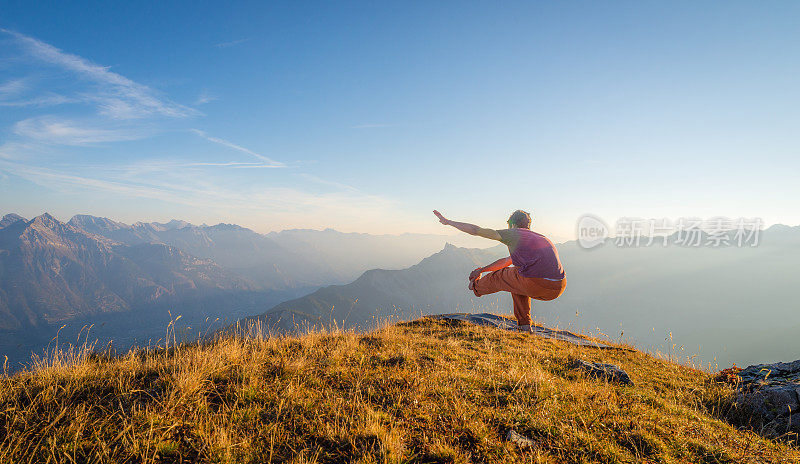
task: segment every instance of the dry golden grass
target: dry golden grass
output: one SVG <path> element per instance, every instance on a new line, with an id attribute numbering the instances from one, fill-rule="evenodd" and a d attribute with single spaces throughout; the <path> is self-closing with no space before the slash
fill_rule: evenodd
<path id="1" fill-rule="evenodd" d="M 209 343 L 133 352 L 115 359 L 81 353 L 44 362 L 26 372 L 0 378 L 0 462 L 360 462 L 538 462 L 542 463 L 633 462 L 711 463 L 800 462 L 799 449 L 734 428 L 716 417 L 726 412 L 731 387 L 712 382 L 709 374 L 634 351 L 600 350 L 464 324 L 453 326 L 429 321 L 386 327 L 366 335 L 342 332 L 318 332 L 298 337 L 222 336 Z M 620 364 L 637 384 L 629 388 L 586 377 L 567 367 L 574 358 Z M 510 428 L 536 441 L 533 449 L 523 449 L 504 439 Z"/>

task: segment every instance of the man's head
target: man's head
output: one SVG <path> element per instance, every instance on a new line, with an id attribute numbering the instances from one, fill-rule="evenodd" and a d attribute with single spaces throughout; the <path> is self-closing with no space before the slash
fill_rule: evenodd
<path id="1" fill-rule="evenodd" d="M 512 213 L 507 222 L 510 228 L 522 228 L 529 229 L 531 222 L 531 218 L 529 213 L 522 210 L 518 210 Z"/>

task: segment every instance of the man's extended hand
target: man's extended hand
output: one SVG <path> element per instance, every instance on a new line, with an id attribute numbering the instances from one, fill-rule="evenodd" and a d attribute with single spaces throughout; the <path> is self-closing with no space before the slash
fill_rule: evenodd
<path id="1" fill-rule="evenodd" d="M 441 213 L 436 210 L 433 210 L 433 212 L 437 217 L 439 219 L 440 223 L 446 225 L 450 225 L 450 221 L 444 217 Z"/>
<path id="2" fill-rule="evenodd" d="M 471 272 L 468 278 L 469 281 L 473 281 L 480 277 L 484 269 L 479 267 L 472 271 Z"/>
<path id="3" fill-rule="evenodd" d="M 433 212 L 442 224 L 454 227 L 459 230 L 468 234 L 495 240 L 501 241 L 502 239 L 498 231 L 491 229 L 482 228 L 474 224 L 467 223 L 449 220 L 442 215 L 438 210 L 434 210 Z"/>

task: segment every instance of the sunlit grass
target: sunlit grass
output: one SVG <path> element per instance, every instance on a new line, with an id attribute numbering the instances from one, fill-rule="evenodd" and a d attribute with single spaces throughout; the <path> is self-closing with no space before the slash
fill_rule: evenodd
<path id="1" fill-rule="evenodd" d="M 0 462 L 410 462 L 700 462 L 800 462 L 799 449 L 735 428 L 719 419 L 728 412 L 732 387 L 711 381 L 711 374 L 635 351 L 582 348 L 561 342 L 464 324 L 453 326 L 428 321 L 384 327 L 368 334 L 324 330 L 296 337 L 267 337 L 256 325 L 206 342 L 136 350 L 119 357 L 104 357 L 82 349 L 38 359 L 29 370 L 0 378 Z M 636 384 L 631 388 L 589 378 L 567 367 L 574 358 L 614 363 L 626 369 Z M 536 441 L 533 449 L 522 449 L 504 439 L 510 429 Z"/>

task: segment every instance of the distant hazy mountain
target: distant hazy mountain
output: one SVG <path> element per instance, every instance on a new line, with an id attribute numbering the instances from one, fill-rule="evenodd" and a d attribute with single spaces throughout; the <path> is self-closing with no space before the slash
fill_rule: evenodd
<path id="1" fill-rule="evenodd" d="M 251 283 L 227 271 L 209 259 L 198 258 L 174 247 L 160 243 L 126 243 L 89 232 L 70 223 L 61 223 L 46 213 L 29 221 L 14 215 L 4 216 L 0 230 L 0 357 L 8 355 L 12 367 L 19 361 L 29 360 L 32 351 L 40 353 L 58 333 L 60 340 L 74 342 L 84 326 L 92 326 L 92 338 L 105 343 L 112 340 L 120 349 L 162 338 L 170 319 L 181 316 L 181 328 L 186 330 L 217 319 L 230 321 L 264 311 L 279 302 L 297 296 L 301 290 L 257 291 Z M 108 231 L 115 230 L 113 222 L 104 224 Z M 124 234 L 125 227 L 115 229 Z"/>
<path id="2" fill-rule="evenodd" d="M 4 228 L 19 221 L 25 221 L 25 219 L 17 214 L 12 213 L 4 216 L 0 221 L 0 229 Z"/>
<path id="3" fill-rule="evenodd" d="M 413 264 L 442 246 L 446 236 L 428 235 L 371 236 L 366 234 L 347 234 L 334 231 L 295 230 L 264 235 L 236 225 L 197 226 L 178 220 L 162 223 L 137 223 L 130 225 L 99 217 L 78 214 L 65 224 L 46 214 L 27 220 L 14 213 L 0 219 L 0 359 L 7 354 L 13 361 L 29 359 L 30 350 L 40 351 L 58 332 L 62 339 L 73 339 L 84 325 L 93 327 L 92 335 L 104 342 L 112 339 L 119 348 L 162 337 L 171 317 L 181 316 L 180 327 L 187 330 L 210 325 L 206 319 L 228 321 L 263 312 L 280 302 L 306 294 L 324 285 L 351 281 L 370 266 L 403 267 Z"/>
<path id="4" fill-rule="evenodd" d="M 475 239 L 464 234 L 453 237 L 425 234 L 378 235 L 355 233 L 343 233 L 328 229 L 322 231 L 302 229 L 296 229 L 270 233 L 267 237 L 284 247 L 306 258 L 326 265 L 339 271 L 341 278 L 338 283 L 350 282 L 369 269 L 402 269 L 413 265 L 441 249 L 447 243 L 463 246 L 468 243 L 475 243 Z M 492 246 L 493 242 L 485 241 L 484 247 Z M 330 281 L 327 284 L 336 282 Z"/>
<path id="5" fill-rule="evenodd" d="M 800 321 L 800 301 L 795 294 L 800 284 L 800 228 L 776 225 L 760 233 L 758 246 L 692 247 L 676 245 L 673 236 L 667 248 L 658 243 L 649 247 L 617 247 L 611 238 L 598 248 L 582 249 L 573 241 L 557 246 L 567 273 L 567 291 L 556 301 L 534 305 L 539 318 L 546 323 L 595 332 L 600 331 L 615 339 L 624 331 L 624 338 L 633 339 L 639 346 L 684 356 L 699 355 L 697 359 L 725 365 L 797 359 L 800 354 L 800 337 L 796 336 Z"/>
<path id="6" fill-rule="evenodd" d="M 447 244 L 441 251 L 406 269 L 398 270 L 369 270 L 350 284 L 325 287 L 307 296 L 282 303 L 258 318 L 269 328 L 276 331 L 290 331 L 297 328 L 332 326 L 365 329 L 385 320 L 405 320 L 433 313 L 482 310 L 501 310 L 498 295 L 475 297 L 467 288 L 467 277 L 470 271 L 497 259 L 508 252 L 504 246 L 487 249 L 474 249 L 460 248 Z"/>
<path id="7" fill-rule="evenodd" d="M 78 214 L 70 220 L 69 224 L 86 231 L 131 245 L 149 243 L 165 244 L 179 249 L 189 254 L 211 260 L 226 269 L 248 280 L 253 287 L 265 290 L 311 287 L 334 281 L 340 277 L 333 269 L 310 260 L 279 245 L 265 236 L 236 225 L 221 224 L 214 226 L 195 226 L 184 221 L 173 220 L 167 223 L 137 223 L 129 225 L 102 218 Z"/>
<path id="8" fill-rule="evenodd" d="M 70 224 L 85 231 L 127 244 L 160 243 L 172 246 L 192 255 L 212 260 L 227 270 L 249 280 L 256 288 L 268 290 L 317 287 L 323 285 L 350 282 L 366 270 L 374 268 L 403 268 L 414 264 L 442 247 L 447 236 L 421 234 L 379 235 L 343 233 L 330 229 L 322 231 L 301 229 L 261 234 L 237 225 L 225 224 L 196 226 L 183 221 L 174 220 L 167 223 L 137 223 L 129 225 L 94 216 L 78 215 L 69 220 Z"/>
<path id="9" fill-rule="evenodd" d="M 70 224 L 61 223 L 47 213 L 28 221 L 8 216 L 3 217 L 4 226 L 0 231 L 0 330 L 17 330 L 62 322 L 95 314 L 128 311 L 134 308 L 163 303 L 172 303 L 189 294 L 210 294 L 216 291 L 252 290 L 248 283 L 227 274 L 212 261 L 195 258 L 171 246 L 144 243 L 130 246 L 85 231 Z"/>

